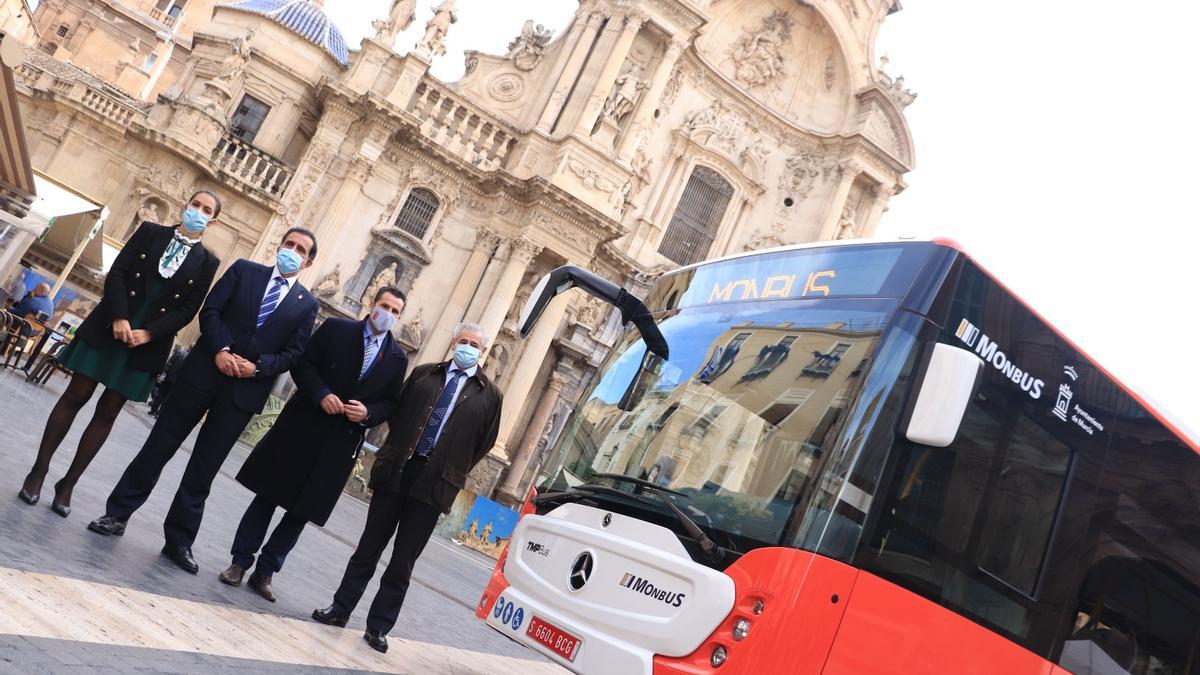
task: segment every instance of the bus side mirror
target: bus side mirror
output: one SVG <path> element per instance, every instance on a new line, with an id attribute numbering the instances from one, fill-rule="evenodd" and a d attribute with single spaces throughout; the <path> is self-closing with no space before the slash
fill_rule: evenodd
<path id="1" fill-rule="evenodd" d="M 910 441 L 935 447 L 946 447 L 953 443 L 957 435 L 967 406 L 971 401 L 983 367 L 983 362 L 972 352 L 949 344 L 937 343 L 933 348 L 907 427 L 906 436 Z"/>

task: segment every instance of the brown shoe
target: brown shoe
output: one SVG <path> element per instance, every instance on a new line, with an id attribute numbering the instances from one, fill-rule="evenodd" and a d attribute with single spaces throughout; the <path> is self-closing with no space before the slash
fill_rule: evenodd
<path id="1" fill-rule="evenodd" d="M 276 598 L 271 585 L 272 577 L 255 572 L 250 575 L 247 585 L 248 587 L 262 597 L 271 602 L 275 602 Z"/>
<path id="2" fill-rule="evenodd" d="M 237 564 L 231 564 L 228 568 L 219 574 L 218 579 L 225 584 L 236 587 L 241 585 L 246 570 Z"/>

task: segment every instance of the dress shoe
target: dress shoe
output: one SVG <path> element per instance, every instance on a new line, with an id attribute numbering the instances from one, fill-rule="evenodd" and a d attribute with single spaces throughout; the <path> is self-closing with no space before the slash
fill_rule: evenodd
<path id="1" fill-rule="evenodd" d="M 225 584 L 236 587 L 241 585 L 245 573 L 245 569 L 239 565 L 235 564 L 231 564 L 228 568 L 219 574 L 218 579 Z"/>
<path id="2" fill-rule="evenodd" d="M 169 559 L 186 572 L 197 575 L 199 568 L 198 564 L 194 560 L 190 548 L 186 546 L 174 546 L 166 543 L 161 550 L 161 554 Z"/>
<path id="3" fill-rule="evenodd" d="M 370 647 L 382 653 L 386 653 L 388 649 L 388 644 L 386 634 L 381 632 L 376 632 L 369 629 L 364 632 L 363 637 Z"/>
<path id="4" fill-rule="evenodd" d="M 126 523 L 109 514 L 106 514 L 101 517 L 91 522 L 87 527 L 88 530 L 104 535 L 122 536 L 125 533 Z"/>
<path id="5" fill-rule="evenodd" d="M 314 610 L 311 615 L 313 619 L 322 624 L 338 627 L 346 627 L 349 617 L 339 613 L 333 605 L 326 608 Z"/>
<path id="6" fill-rule="evenodd" d="M 34 505 L 38 503 L 40 499 L 40 495 L 30 493 L 24 489 L 20 489 L 18 496 L 21 500 L 30 505 Z"/>
<path id="7" fill-rule="evenodd" d="M 248 587 L 263 598 L 271 602 L 276 602 L 276 597 L 273 592 L 271 582 L 273 578 L 269 575 L 263 575 L 255 572 L 250 575 L 247 584 Z"/>

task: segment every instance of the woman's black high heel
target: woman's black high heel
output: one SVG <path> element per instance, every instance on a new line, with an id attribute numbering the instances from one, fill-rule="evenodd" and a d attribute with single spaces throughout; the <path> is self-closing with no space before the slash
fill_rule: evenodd
<path id="1" fill-rule="evenodd" d="M 40 495 L 31 494 L 23 488 L 19 491 L 18 496 L 21 500 L 30 505 L 34 505 L 38 503 L 40 499 Z"/>
<path id="2" fill-rule="evenodd" d="M 67 504 L 64 504 L 60 498 L 61 488 L 61 481 L 55 484 L 55 498 L 51 505 L 52 511 L 64 518 L 68 517 L 71 511 L 69 504 L 71 493 L 73 486 L 67 487 Z"/>

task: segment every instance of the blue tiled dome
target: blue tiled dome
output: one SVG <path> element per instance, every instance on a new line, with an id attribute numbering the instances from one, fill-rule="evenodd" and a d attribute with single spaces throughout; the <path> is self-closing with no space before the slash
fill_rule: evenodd
<path id="1" fill-rule="evenodd" d="M 265 16 L 298 34 L 327 52 L 343 67 L 347 67 L 349 57 L 347 44 L 342 34 L 318 6 L 307 0 L 244 0 L 223 6 L 226 8 Z"/>

